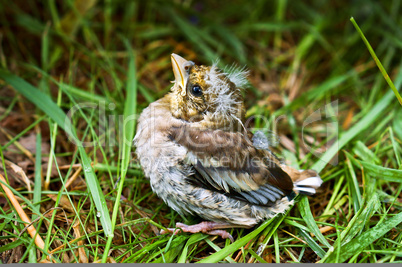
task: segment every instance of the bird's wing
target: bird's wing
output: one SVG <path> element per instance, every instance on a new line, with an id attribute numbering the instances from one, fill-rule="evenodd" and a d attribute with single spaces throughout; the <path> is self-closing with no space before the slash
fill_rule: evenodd
<path id="1" fill-rule="evenodd" d="M 280 168 L 278 160 L 268 151 L 255 148 L 249 138 L 251 136 L 246 136 L 239 132 L 227 132 L 220 130 L 199 130 L 185 124 L 179 127 L 172 127 L 169 137 L 179 144 L 187 148 L 189 151 L 186 158 L 187 164 L 191 164 L 194 168 L 195 174 L 188 178 L 190 182 L 206 188 L 227 194 L 234 198 L 243 200 L 255 205 L 269 205 L 273 203 L 292 192 L 293 187 L 293 183 L 288 174 Z"/>

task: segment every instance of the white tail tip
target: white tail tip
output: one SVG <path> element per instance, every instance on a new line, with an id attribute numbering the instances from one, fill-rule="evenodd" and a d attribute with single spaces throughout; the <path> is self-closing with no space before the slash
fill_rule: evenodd
<path id="1" fill-rule="evenodd" d="M 297 191 L 302 194 L 312 195 L 316 193 L 316 190 L 314 188 L 308 187 L 294 187 L 294 190 Z"/>
<path id="2" fill-rule="evenodd" d="M 316 188 L 320 187 L 323 182 L 321 178 L 319 177 L 312 177 L 299 181 L 294 184 L 295 187 L 303 186 Z"/>

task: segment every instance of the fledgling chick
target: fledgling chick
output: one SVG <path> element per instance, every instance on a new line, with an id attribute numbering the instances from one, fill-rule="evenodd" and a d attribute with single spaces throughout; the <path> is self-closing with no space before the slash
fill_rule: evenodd
<path id="1" fill-rule="evenodd" d="M 150 179 L 152 190 L 169 206 L 182 215 L 196 215 L 208 221 L 195 225 L 176 224 L 182 231 L 194 233 L 201 232 L 232 239 L 229 233 L 222 229 L 235 227 L 250 228 L 265 219 L 269 219 L 279 213 L 283 213 L 292 205 L 295 193 L 314 194 L 322 182 L 317 172 L 310 170 L 297 170 L 283 164 L 279 160 L 269 149 L 260 133 L 254 135 L 243 126 L 245 111 L 241 91 L 247 83 L 246 72 L 233 69 L 226 74 L 215 66 L 199 66 L 173 53 L 171 57 L 175 80 L 172 91 L 159 100 L 152 103 L 142 112 L 138 121 L 137 132 L 134 139 L 137 155 L 146 177 Z M 177 233 L 174 229 L 168 230 Z"/>

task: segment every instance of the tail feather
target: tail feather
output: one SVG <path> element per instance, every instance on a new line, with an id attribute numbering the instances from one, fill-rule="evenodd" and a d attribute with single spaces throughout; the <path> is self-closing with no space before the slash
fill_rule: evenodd
<path id="1" fill-rule="evenodd" d="M 291 167 L 284 165 L 282 165 L 282 169 L 286 172 L 288 173 L 292 180 L 294 185 L 293 190 L 294 191 L 299 194 L 312 195 L 316 194 L 316 189 L 320 187 L 323 181 L 322 180 L 316 171 L 312 170 L 297 170 Z"/>
<path id="2" fill-rule="evenodd" d="M 312 195 L 316 193 L 316 189 L 320 187 L 323 181 L 322 180 L 318 174 L 318 173 L 312 170 L 306 170 L 308 171 L 300 170 L 301 175 L 299 179 L 295 182 L 294 183 L 294 191 L 298 193 L 308 195 Z M 315 175 L 313 176 L 310 175 Z"/>
<path id="3" fill-rule="evenodd" d="M 295 186 L 294 189 L 295 192 L 299 194 L 308 195 L 310 196 L 315 194 L 316 193 L 316 189 L 315 188 L 307 187 L 299 187 Z"/>
<path id="4" fill-rule="evenodd" d="M 296 186 L 307 186 L 311 187 L 316 188 L 320 187 L 323 181 L 322 180 L 320 177 L 310 177 L 303 180 L 301 180 L 295 183 Z"/>

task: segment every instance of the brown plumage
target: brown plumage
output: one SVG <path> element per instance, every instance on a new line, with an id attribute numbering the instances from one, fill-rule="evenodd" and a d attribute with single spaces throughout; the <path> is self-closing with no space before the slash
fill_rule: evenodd
<path id="1" fill-rule="evenodd" d="M 260 144 L 267 143 L 261 135 L 254 135 L 243 126 L 245 111 L 241 91 L 247 83 L 245 72 L 233 69 L 226 73 L 213 66 L 199 66 L 172 53 L 172 64 L 175 77 L 175 83 L 171 92 L 145 109 L 139 118 L 136 136 L 134 140 L 137 147 L 137 154 L 145 174 L 150 180 L 153 191 L 175 210 L 184 215 L 196 215 L 211 221 L 192 226 L 175 225 L 186 232 L 203 232 L 232 238 L 227 232 L 219 229 L 234 227 L 251 227 L 263 220 L 284 212 L 293 202 L 294 193 L 315 194 L 315 189 L 323 183 L 317 173 L 312 170 L 300 171 L 285 165 L 269 150 L 269 146 Z"/>

